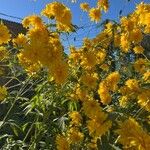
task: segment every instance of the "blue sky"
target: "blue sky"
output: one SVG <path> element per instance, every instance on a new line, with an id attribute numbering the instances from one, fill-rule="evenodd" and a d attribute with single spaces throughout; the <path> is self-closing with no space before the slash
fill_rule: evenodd
<path id="1" fill-rule="evenodd" d="M 100 29 L 97 28 L 96 24 L 90 22 L 88 17 L 86 13 L 82 12 L 79 7 L 79 4 L 82 2 L 88 2 L 92 8 L 97 0 L 77 0 L 77 3 L 71 3 L 71 0 L 57 0 L 60 1 L 67 5 L 72 10 L 73 18 L 73 23 L 79 26 L 80 27 L 84 27 L 78 31 L 76 32 L 78 33 L 72 34 L 69 38 L 69 42 L 68 39 L 65 43 L 66 48 L 68 45 L 73 44 L 77 46 L 80 46 L 82 38 L 87 36 L 92 38 L 95 34 L 99 32 Z M 31 0 L 0 0 L 0 13 L 6 14 L 8 15 L 15 16 L 20 18 L 24 18 L 26 16 L 33 14 L 40 14 L 40 11 L 44 8 L 46 4 L 51 2 L 55 0 L 35 0 L 37 1 Z M 130 2 L 127 1 L 129 0 L 109 0 L 110 2 L 110 8 L 108 12 L 102 16 L 102 20 L 105 20 L 106 18 L 116 20 L 118 21 L 119 19 L 119 11 L 122 10 L 124 10 L 123 11 L 122 15 L 126 15 L 134 10 L 134 9 L 138 3 L 142 2 L 141 0 L 130 0 Z M 8 20 L 19 22 L 21 21 L 21 20 L 13 18 L 0 15 L 0 18 L 4 18 Z M 150 3 L 150 0 L 144 0 L 144 2 L 149 3 Z M 76 39 L 76 41 L 74 41 L 74 36 Z"/>
<path id="2" fill-rule="evenodd" d="M 54 0 L 15 0 L 0 0 L 0 13 L 3 13 L 21 18 L 23 18 L 28 15 L 33 14 L 39 14 L 42 9 L 44 8 L 47 3 L 54 1 Z M 132 12 L 135 7 L 136 3 L 140 3 L 142 1 L 140 0 L 130 0 L 130 2 L 127 1 L 129 0 L 109 0 L 110 2 L 110 7 L 109 12 L 104 15 L 104 17 L 107 16 L 107 18 L 117 19 L 119 10 L 123 9 L 123 14 L 125 15 L 129 13 L 130 12 Z M 79 22 L 82 23 L 87 22 L 89 21 L 85 20 L 82 22 L 81 21 L 80 19 L 83 14 L 81 10 L 79 8 L 79 4 L 82 2 L 86 2 L 90 3 L 91 6 L 94 6 L 94 3 L 98 0 L 77 0 L 77 3 L 71 3 L 71 0 L 57 0 L 64 3 L 69 7 L 70 7 L 73 13 L 73 22 L 79 24 Z M 18 22 L 21 20 L 10 18 L 0 15 L 0 18 L 5 18 L 11 20 L 13 20 Z M 150 3 L 150 0 L 144 0 L 144 2 Z"/>

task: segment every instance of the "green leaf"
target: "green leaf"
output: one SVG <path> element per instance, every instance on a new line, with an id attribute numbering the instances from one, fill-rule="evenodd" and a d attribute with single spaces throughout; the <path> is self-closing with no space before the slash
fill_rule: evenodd
<path id="1" fill-rule="evenodd" d="M 20 127 L 15 123 L 11 122 L 9 124 L 13 131 L 16 136 L 19 136 Z"/>
<path id="2" fill-rule="evenodd" d="M 5 134 L 0 136 L 0 140 L 3 140 L 1 139 L 6 138 L 10 136 L 11 135 Z"/>
<path id="3" fill-rule="evenodd" d="M 114 147 L 114 150 L 122 150 L 120 148 L 114 145 L 110 144 L 110 147 L 111 145 L 113 149 Z"/>
<path id="4" fill-rule="evenodd" d="M 0 127 L 5 123 L 2 121 L 0 121 Z"/>
<path id="5" fill-rule="evenodd" d="M 26 129 L 29 124 L 29 122 L 25 123 L 22 127 L 22 130 L 24 133 Z"/>
<path id="6" fill-rule="evenodd" d="M 142 87 L 146 89 L 150 89 L 150 83 L 144 83 L 146 84 L 141 84 Z"/>

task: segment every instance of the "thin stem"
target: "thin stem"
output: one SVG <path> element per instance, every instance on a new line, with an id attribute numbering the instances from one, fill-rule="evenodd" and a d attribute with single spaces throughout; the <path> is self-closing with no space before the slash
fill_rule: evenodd
<path id="1" fill-rule="evenodd" d="M 23 140 L 24 143 L 27 138 L 29 134 L 32 129 L 34 124 L 35 124 L 35 120 L 34 120 L 31 126 L 28 131 Z"/>
<path id="2" fill-rule="evenodd" d="M 14 101 L 9 109 L 6 114 L 3 120 L 2 121 L 2 125 L 1 123 L 0 130 L 4 124 L 5 124 L 6 120 L 14 106 L 16 102 L 17 101 L 20 94 L 24 88 L 24 85 L 20 90 L 16 96 Z M 27 84 L 30 78 L 28 78 L 26 82 Z"/>

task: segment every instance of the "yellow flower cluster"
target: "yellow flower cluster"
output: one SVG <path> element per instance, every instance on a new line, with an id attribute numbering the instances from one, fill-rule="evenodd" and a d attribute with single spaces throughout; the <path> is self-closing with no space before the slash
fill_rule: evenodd
<path id="1" fill-rule="evenodd" d="M 66 6 L 61 3 L 57 2 L 53 2 L 51 3 L 46 5 L 46 8 L 42 11 L 42 15 L 43 15 L 51 19 L 54 19 L 55 17 L 56 21 L 57 29 L 63 31 L 71 31 L 72 25 L 71 26 L 72 15 L 70 9 L 66 7 Z"/>
<path id="2" fill-rule="evenodd" d="M 119 134 L 120 138 L 119 136 L 119 142 L 123 145 L 125 149 L 129 149 L 144 150 L 149 150 L 150 148 L 150 137 L 142 128 L 135 119 L 131 118 L 128 119 L 124 121 L 125 122 L 120 123 L 120 130 L 119 128 L 116 132 Z"/>
<path id="3" fill-rule="evenodd" d="M 129 79 L 125 82 L 125 86 L 122 86 L 119 90 L 119 92 L 123 95 L 120 98 L 119 103 L 120 101 L 120 106 L 122 107 L 126 107 L 130 99 L 131 100 L 136 100 L 139 105 L 140 105 L 142 109 L 146 109 L 144 110 L 150 111 L 150 90 L 148 89 L 147 89 L 140 87 L 139 82 L 138 84 L 138 80 L 134 79 Z"/>
<path id="4" fill-rule="evenodd" d="M 144 27 L 144 31 L 147 35 L 148 34 L 150 33 L 150 4 L 146 4 L 142 2 L 141 4 L 137 5 L 136 11 L 135 12 L 138 16 L 138 21 L 139 25 L 143 26 Z"/>
<path id="5" fill-rule="evenodd" d="M 90 16 L 91 21 L 98 22 L 100 21 L 101 17 L 101 12 L 103 9 L 106 13 L 107 12 L 109 7 L 109 3 L 108 0 L 98 0 L 97 3 L 97 7 L 90 8 L 88 3 L 82 3 L 80 4 L 80 8 L 84 11 L 85 11 L 89 13 L 89 18 Z"/>
<path id="6" fill-rule="evenodd" d="M 114 92 L 116 91 L 118 87 L 117 85 L 120 79 L 120 75 L 119 72 L 113 72 L 105 78 L 106 79 L 102 81 L 99 85 L 98 94 L 99 92 L 100 98 L 102 103 L 106 105 L 110 103 L 112 98 L 111 97 L 110 93 L 109 93 L 110 91 Z"/>
<path id="7" fill-rule="evenodd" d="M 85 114 L 90 118 L 87 122 L 87 126 L 89 131 L 90 136 L 95 139 L 98 139 L 99 138 L 107 132 L 111 127 L 111 121 L 108 121 L 107 118 L 108 115 L 102 111 L 102 109 L 99 105 L 99 103 L 95 100 L 90 99 L 86 101 L 83 104 L 83 109 Z"/>
<path id="8" fill-rule="evenodd" d="M 121 29 L 120 46 L 122 50 L 122 51 L 126 53 L 130 51 L 131 47 L 131 45 L 134 45 L 133 52 L 134 50 L 135 54 L 139 54 L 143 53 L 144 49 L 143 48 L 140 44 L 143 38 L 143 31 L 145 34 L 149 34 L 150 32 L 150 24 L 149 20 L 150 16 L 150 5 L 148 4 L 140 3 L 142 4 L 137 5 L 137 7 L 134 13 L 133 13 L 128 17 L 122 17 L 121 20 Z"/>
<path id="9" fill-rule="evenodd" d="M 92 39 L 85 38 L 83 44 L 83 46 L 79 49 L 78 50 L 71 48 L 71 54 L 69 55 L 69 59 L 70 65 L 70 67 L 72 63 L 73 67 L 75 65 L 77 66 L 81 65 L 84 70 L 89 72 L 91 70 L 90 74 L 92 74 L 93 70 L 95 69 L 96 65 L 102 65 L 103 61 L 104 62 L 107 55 L 106 51 L 105 49 L 109 44 L 109 40 L 105 37 L 107 37 L 107 31 L 102 32 L 104 33 L 98 35 L 96 38 Z M 98 44 L 105 48 L 101 48 L 95 48 L 95 45 L 99 45 Z M 100 43 L 100 42 L 104 40 L 105 40 L 104 42 Z"/>
<path id="10" fill-rule="evenodd" d="M 48 70 L 50 74 L 58 84 L 64 83 L 67 77 L 68 73 L 68 66 L 66 62 L 64 61 L 63 52 L 63 48 L 60 41 L 59 36 L 56 32 L 54 32 L 50 33 L 42 21 L 40 17 L 34 15 L 32 16 L 26 17 L 23 21 L 23 25 L 26 27 L 30 27 L 28 33 L 27 31 L 26 37 L 23 35 L 18 35 L 18 37 L 13 41 L 20 46 L 22 46 L 22 50 L 18 55 L 19 60 L 20 62 L 31 75 L 39 71 L 42 67 L 46 67 Z"/>
<path id="11" fill-rule="evenodd" d="M 121 87 L 120 86 L 119 92 L 120 92 L 122 96 L 120 97 L 119 102 L 121 107 L 126 107 L 130 99 L 136 99 L 136 98 L 140 92 L 141 90 L 139 85 L 138 80 L 134 79 L 128 79 L 125 83 L 125 85 Z"/>
<path id="12" fill-rule="evenodd" d="M 84 137 L 84 134 L 80 131 L 79 127 L 81 126 L 81 122 L 82 118 L 80 114 L 78 113 L 80 112 L 74 111 L 73 111 L 69 113 L 69 116 L 71 120 L 70 125 L 67 131 L 66 130 L 66 134 L 65 138 L 64 136 L 57 135 L 56 140 L 57 149 L 60 150 L 66 150 L 70 149 L 70 146 L 74 144 L 76 144 L 82 141 L 83 141 Z M 65 146 L 61 146 L 61 144 L 66 144 Z"/>

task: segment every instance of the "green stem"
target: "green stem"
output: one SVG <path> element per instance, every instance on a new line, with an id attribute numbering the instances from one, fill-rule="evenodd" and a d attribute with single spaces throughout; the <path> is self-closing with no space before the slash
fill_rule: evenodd
<path id="1" fill-rule="evenodd" d="M 7 113 L 2 121 L 2 123 L 0 127 L 0 130 L 2 128 L 6 121 L 6 120 L 8 117 L 15 104 L 18 99 L 19 96 L 22 92 L 26 86 L 24 85 L 20 90 L 16 96 L 16 97 L 10 108 L 7 112 Z M 28 82 L 30 78 L 31 77 L 29 77 L 26 82 L 27 84 Z"/>

